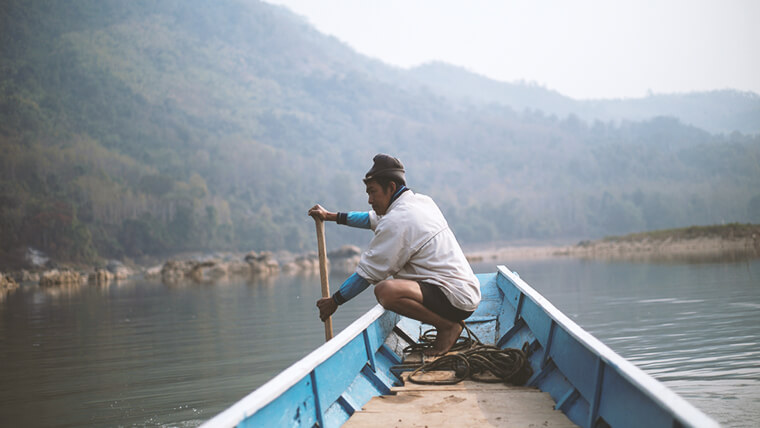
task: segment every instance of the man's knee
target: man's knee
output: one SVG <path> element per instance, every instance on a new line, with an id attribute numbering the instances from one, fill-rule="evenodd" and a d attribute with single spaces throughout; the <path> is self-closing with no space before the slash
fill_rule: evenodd
<path id="1" fill-rule="evenodd" d="M 405 298 L 409 298 L 421 301 L 421 296 L 415 297 L 415 287 L 418 287 L 417 283 L 413 281 L 391 279 L 387 279 L 376 284 L 374 290 L 378 302 L 387 309 L 393 306 L 394 303 Z M 416 288 L 417 292 L 420 288 Z"/>
<path id="2" fill-rule="evenodd" d="M 402 297 L 403 293 L 402 286 L 392 279 L 387 279 L 376 284 L 374 290 L 377 301 L 384 307 L 386 307 Z"/>
<path id="3" fill-rule="evenodd" d="M 377 283 L 374 288 L 374 293 L 378 302 L 382 305 L 385 306 L 384 302 L 388 302 L 390 298 L 391 290 L 392 286 L 390 285 L 389 280 L 384 280 Z"/>

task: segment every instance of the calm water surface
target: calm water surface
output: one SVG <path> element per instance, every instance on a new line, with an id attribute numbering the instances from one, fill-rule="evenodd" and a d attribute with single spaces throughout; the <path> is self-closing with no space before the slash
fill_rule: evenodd
<path id="1" fill-rule="evenodd" d="M 272 279 L 172 286 L 142 281 L 58 289 L 27 286 L 0 296 L 0 426 L 196 426 L 233 403 L 324 342 L 324 332 L 313 303 L 320 295 L 319 277 L 280 276 Z M 567 315 L 611 347 L 726 426 L 752 426 L 760 417 L 760 260 L 726 263 L 684 263 L 656 264 L 555 259 L 551 260 L 505 262 Z M 370 289 L 340 309 L 333 319 L 336 333 L 375 304 Z M 495 271 L 495 264 L 475 265 L 478 272 Z M 338 287 L 344 275 L 332 275 L 332 288 Z"/>

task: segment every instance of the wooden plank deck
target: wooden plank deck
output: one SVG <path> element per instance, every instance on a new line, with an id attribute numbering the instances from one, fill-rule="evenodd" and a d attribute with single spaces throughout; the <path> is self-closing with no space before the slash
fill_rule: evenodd
<path id="1" fill-rule="evenodd" d="M 486 383 L 470 381 L 464 381 L 454 385 L 419 385 L 406 380 L 407 372 L 404 376 L 405 386 L 392 388 L 392 395 L 374 397 L 361 410 L 356 412 L 344 426 L 349 427 L 441 427 L 445 426 L 470 427 L 578 427 L 561 412 L 553 409 L 554 403 L 550 396 L 536 388 L 508 386 L 502 383 Z M 429 372 L 424 379 L 451 377 L 451 372 Z"/>

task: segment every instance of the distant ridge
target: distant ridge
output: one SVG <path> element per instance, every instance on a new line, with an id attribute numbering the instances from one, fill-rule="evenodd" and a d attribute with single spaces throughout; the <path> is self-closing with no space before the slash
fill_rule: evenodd
<path id="1" fill-rule="evenodd" d="M 510 107 L 518 111 L 537 110 L 562 117 L 573 114 L 587 121 L 636 121 L 647 120 L 660 116 L 674 117 L 683 122 L 713 133 L 729 133 L 735 131 L 746 133 L 760 133 L 760 95 L 750 92 L 743 92 L 730 89 L 700 92 L 665 94 L 653 94 L 643 98 L 583 100 L 576 100 L 540 86 L 523 82 L 511 83 L 497 81 L 469 71 L 464 68 L 440 62 L 431 62 L 409 70 L 409 76 L 420 84 L 451 99 L 476 104 L 499 104 Z"/>
<path id="2" fill-rule="evenodd" d="M 518 111 L 527 109 L 536 110 L 541 110 L 547 113 L 565 116 L 574 112 L 578 109 L 578 102 L 555 91 L 537 85 L 522 82 L 514 83 L 500 82 L 472 72 L 462 67 L 456 66 L 441 62 L 431 62 L 409 69 L 409 75 L 420 84 L 451 98 L 475 104 L 482 103 L 495 103 L 508 106 Z"/>

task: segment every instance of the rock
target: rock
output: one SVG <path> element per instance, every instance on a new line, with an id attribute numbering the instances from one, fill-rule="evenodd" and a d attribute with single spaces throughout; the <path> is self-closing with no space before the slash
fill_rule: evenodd
<path id="1" fill-rule="evenodd" d="M 280 268 L 279 263 L 275 260 L 270 252 L 263 252 L 260 254 L 256 254 L 255 252 L 251 252 L 246 255 L 244 260 L 249 264 L 251 273 L 258 275 L 267 275 L 279 272 Z"/>
<path id="2" fill-rule="evenodd" d="M 18 288 L 18 285 L 14 279 L 7 275 L 0 273 L 0 292 L 5 291 L 9 291 Z"/>
<path id="3" fill-rule="evenodd" d="M 213 262 L 214 264 L 204 269 L 204 274 L 212 279 L 219 279 L 227 276 L 228 272 L 228 263 L 217 261 L 218 262 Z"/>
<path id="4" fill-rule="evenodd" d="M 238 260 L 236 261 L 232 261 L 228 263 L 227 267 L 227 271 L 229 275 L 247 276 L 251 274 L 251 268 L 248 262 Z"/>
<path id="5" fill-rule="evenodd" d="M 23 269 L 22 270 L 14 272 L 11 274 L 6 274 L 7 277 L 12 277 L 15 282 L 20 283 L 30 282 L 39 283 L 40 277 L 39 273 L 31 272 L 27 270 Z"/>
<path id="6" fill-rule="evenodd" d="M 292 273 L 298 273 L 311 274 L 319 272 L 319 268 L 318 253 L 309 253 L 297 257 L 292 261 L 283 266 L 283 270 Z M 329 267 L 329 260 L 328 262 L 328 269 Z"/>
<path id="7" fill-rule="evenodd" d="M 21 274 L 21 282 L 32 282 L 39 283 L 40 278 L 40 274 L 37 272 L 30 272 L 22 269 Z"/>
<path id="8" fill-rule="evenodd" d="M 196 262 L 169 260 L 163 266 L 161 270 L 161 276 L 162 280 L 172 282 L 181 280 L 188 276 L 193 268 Z"/>
<path id="9" fill-rule="evenodd" d="M 194 261 L 180 261 L 170 260 L 165 263 L 161 269 L 160 274 L 163 281 L 172 282 L 180 281 L 184 279 L 192 279 L 193 281 L 200 282 L 212 281 L 227 276 L 229 268 L 227 263 L 217 260 L 207 260 L 202 262 Z M 151 269 L 155 272 L 155 268 Z"/>
<path id="10" fill-rule="evenodd" d="M 103 285 L 107 284 L 114 279 L 114 275 L 109 270 L 105 269 L 96 269 L 95 272 L 90 274 L 88 278 L 88 282 L 100 285 Z"/>
<path id="11" fill-rule="evenodd" d="M 42 274 L 39 284 L 41 286 L 58 286 L 80 284 L 84 282 L 85 278 L 77 272 L 69 270 L 60 271 L 54 268 L 53 270 L 47 271 Z"/>
<path id="12" fill-rule="evenodd" d="M 318 272 L 319 266 L 319 261 L 317 252 L 313 252 L 300 256 L 295 259 L 295 263 L 303 270 L 317 270 Z"/>
<path id="13" fill-rule="evenodd" d="M 298 267 L 295 262 L 296 261 L 292 261 L 285 263 L 281 266 L 281 270 L 286 273 L 297 273 L 300 271 Z"/>
<path id="14" fill-rule="evenodd" d="M 327 253 L 331 267 L 338 272 L 353 272 L 361 259 L 361 251 L 359 247 L 351 245 L 346 245 Z"/>
<path id="15" fill-rule="evenodd" d="M 110 260 L 107 265 L 107 270 L 113 275 L 113 279 L 120 280 L 127 279 L 135 273 L 131 269 L 120 262 L 115 260 Z"/>
<path id="16" fill-rule="evenodd" d="M 204 282 L 205 276 L 206 268 L 210 268 L 214 267 L 218 263 L 215 261 L 211 261 L 195 262 L 191 261 L 189 271 L 185 273 L 185 276 L 190 278 L 198 282 Z"/>
<path id="17" fill-rule="evenodd" d="M 145 270 L 144 274 L 144 278 L 149 279 L 156 279 L 161 277 L 163 265 L 156 265 Z"/>
<path id="18" fill-rule="evenodd" d="M 337 258 L 350 258 L 358 256 L 361 256 L 361 249 L 354 245 L 345 245 L 335 250 L 333 250 L 327 253 L 328 258 L 332 259 Z"/>

